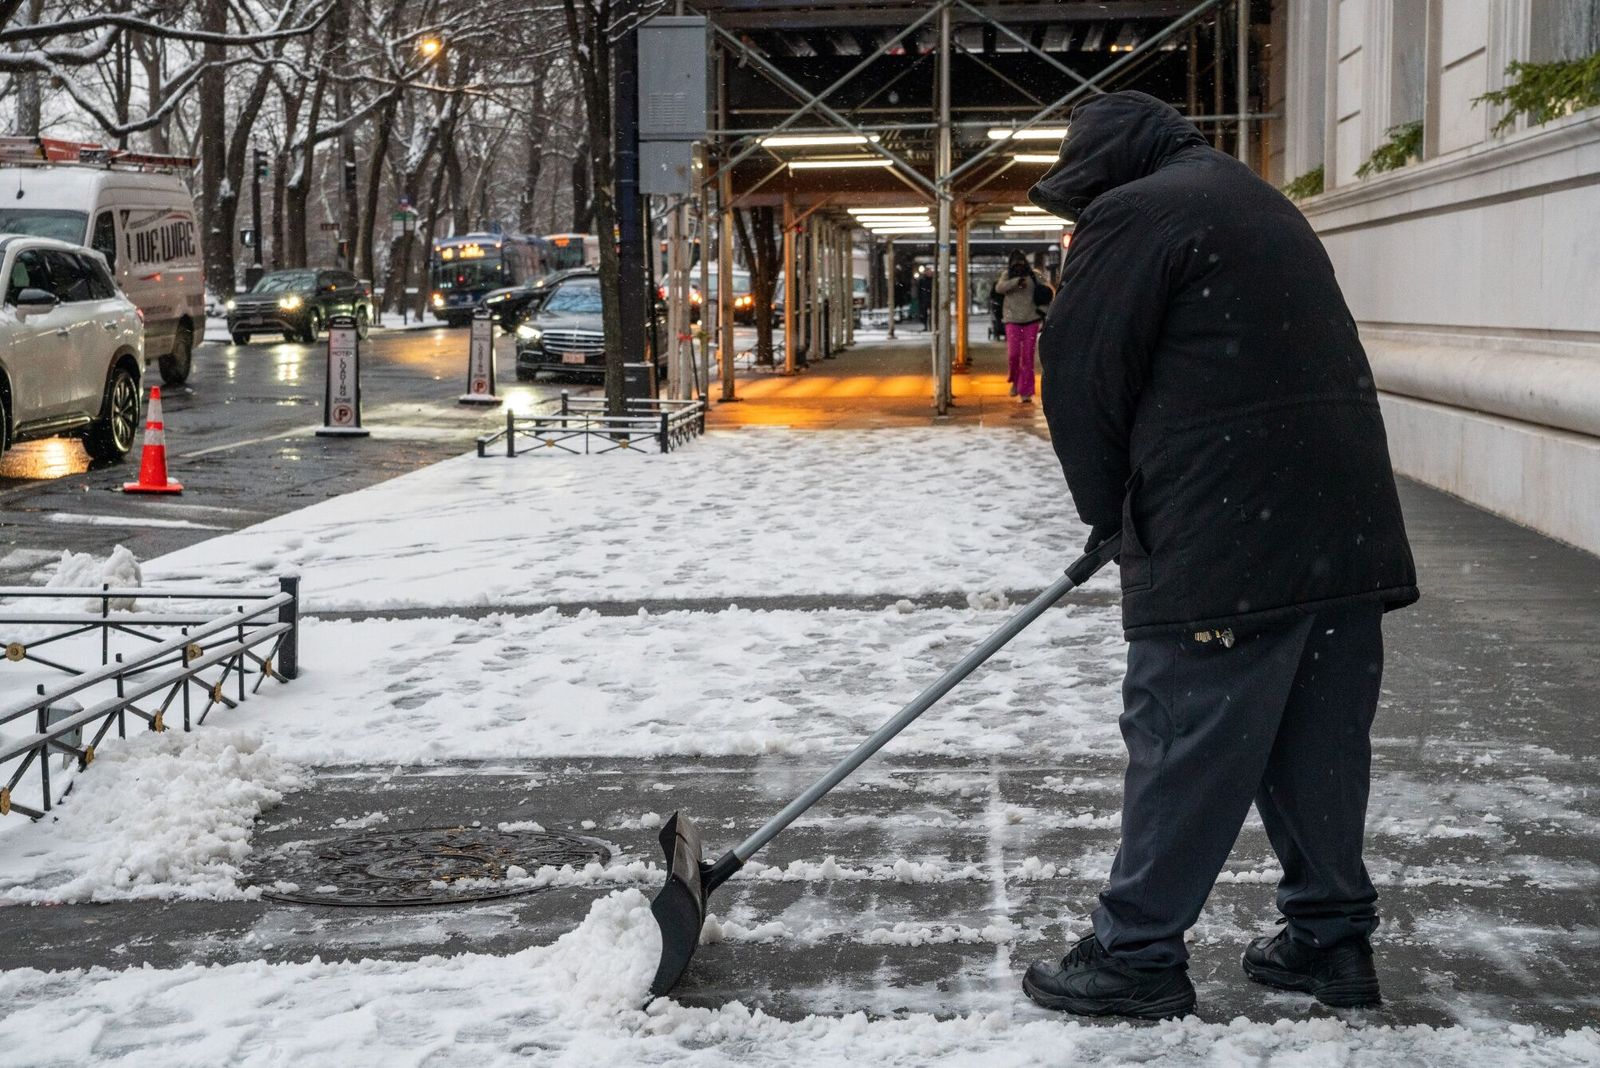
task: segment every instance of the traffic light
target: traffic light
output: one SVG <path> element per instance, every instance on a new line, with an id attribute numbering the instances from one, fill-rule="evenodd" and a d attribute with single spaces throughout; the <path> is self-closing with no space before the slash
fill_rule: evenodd
<path id="1" fill-rule="evenodd" d="M 254 152 L 255 179 L 259 180 L 263 180 L 269 177 L 270 170 L 266 152 L 257 148 Z"/>

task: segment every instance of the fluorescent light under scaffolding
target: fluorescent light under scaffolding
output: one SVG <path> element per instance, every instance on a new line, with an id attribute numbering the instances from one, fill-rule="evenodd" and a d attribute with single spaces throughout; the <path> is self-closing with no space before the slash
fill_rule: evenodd
<path id="1" fill-rule="evenodd" d="M 1061 141 L 1067 134 L 1068 130 L 1064 127 L 1037 127 L 1017 130 L 1001 127 L 988 129 L 987 135 L 990 140 L 1050 140 Z"/>
<path id="2" fill-rule="evenodd" d="M 880 141 L 880 135 L 874 134 L 870 135 L 835 133 L 797 133 L 773 135 L 760 138 L 759 142 L 763 147 L 772 148 L 784 147 L 795 148 L 822 146 L 856 145 Z"/>
<path id="3" fill-rule="evenodd" d="M 790 170 L 855 169 L 893 166 L 893 161 L 888 159 L 866 157 L 862 158 L 795 160 L 787 164 Z"/>

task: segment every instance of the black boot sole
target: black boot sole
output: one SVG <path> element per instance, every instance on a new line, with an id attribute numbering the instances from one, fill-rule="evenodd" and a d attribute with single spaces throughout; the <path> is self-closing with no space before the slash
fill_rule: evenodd
<path id="1" fill-rule="evenodd" d="M 1301 974 L 1254 964 L 1246 957 L 1242 962 L 1245 975 L 1253 981 L 1276 989 L 1309 994 L 1320 1003 L 1337 1008 L 1357 1008 L 1374 1007 L 1381 1003 L 1379 983 L 1376 977 L 1323 981 Z"/>
<path id="2" fill-rule="evenodd" d="M 1192 1013 L 1198 1003 L 1193 990 L 1182 992 L 1165 999 L 1150 1001 L 1130 999 L 1106 1000 L 1077 998 L 1049 993 L 1039 989 L 1025 975 L 1022 984 L 1025 993 L 1034 1002 L 1044 1008 L 1088 1016 L 1112 1016 L 1154 1021 L 1182 1017 Z"/>

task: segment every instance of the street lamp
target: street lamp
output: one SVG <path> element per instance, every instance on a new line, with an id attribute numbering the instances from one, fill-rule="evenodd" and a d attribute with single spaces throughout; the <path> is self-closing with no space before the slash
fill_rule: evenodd
<path id="1" fill-rule="evenodd" d="M 419 40 L 417 47 L 420 54 L 428 59 L 434 58 L 444 49 L 442 40 L 434 36 L 428 36 Z"/>

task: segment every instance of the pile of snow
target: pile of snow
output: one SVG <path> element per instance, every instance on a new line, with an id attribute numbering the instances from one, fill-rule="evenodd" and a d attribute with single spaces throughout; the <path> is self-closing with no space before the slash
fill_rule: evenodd
<path id="1" fill-rule="evenodd" d="M 55 570 L 45 584 L 46 588 L 98 588 L 104 585 L 114 588 L 131 588 L 143 585 L 139 562 L 131 551 L 119 543 L 104 560 L 91 554 L 63 551 L 62 557 Z M 132 598 L 111 600 L 112 610 L 131 610 L 136 606 Z M 85 601 L 86 608 L 99 609 L 99 600 Z"/>
<path id="2" fill-rule="evenodd" d="M 107 586 L 124 589 L 143 586 L 142 568 L 136 556 L 127 548 L 119 544 L 105 557 L 63 550 L 42 585 L 46 589 L 97 589 Z M 30 613 L 68 613 L 99 612 L 102 604 L 99 598 L 31 597 L 26 599 L 15 599 L 9 604 L 13 609 Z M 131 611 L 137 607 L 135 598 L 112 598 L 109 607 L 114 611 Z M 34 627 L 28 630 L 28 634 L 56 632 Z M 22 635 L 6 635 L 6 640 L 14 640 Z"/>
<path id="3" fill-rule="evenodd" d="M 303 785 L 302 774 L 264 750 L 259 737 L 243 732 L 210 728 L 192 732 L 140 732 L 107 747 L 48 818 L 30 824 L 12 816 L 0 841 L 0 902 L 52 903 L 156 898 L 219 899 L 258 897 L 259 891 L 238 886 L 239 867 L 250 851 L 250 832 L 255 817 L 279 803 L 285 792 Z"/>
<path id="4" fill-rule="evenodd" d="M 874 1019 L 860 1013 L 781 1020 L 736 1001 L 712 1010 L 659 999 L 641 1008 L 660 953 L 659 933 L 643 893 L 626 889 L 596 901 L 581 926 L 550 945 L 506 956 L 465 955 L 408 962 L 265 964 L 46 973 L 26 968 L 0 973 L 0 1046 L 11 1060 L 37 1067 L 129 1063 L 380 1066 L 455 1063 L 494 1068 L 501 1065 L 655 1064 L 738 1065 L 753 1068 L 849 1065 L 911 1066 L 982 1063 L 1000 1068 L 1040 1063 L 1283 1064 L 1419 1064 L 1447 1068 L 1513 1063 L 1522 1066 L 1592 1065 L 1600 1061 L 1600 1033 L 1591 1026 L 1554 1035 L 1526 1027 L 1360 1027 L 1335 1019 L 1209 1023 L 1193 1018 L 1151 1026 L 1081 1023 L 1030 1008 L 941 1019 L 926 1014 Z"/>
<path id="5" fill-rule="evenodd" d="M 826 594 L 915 594 L 977 590 L 974 603 L 997 608 L 1005 590 L 1040 589 L 1077 555 L 1084 539 L 1049 443 L 1025 432 L 982 428 L 920 428 L 876 431 L 718 431 L 667 457 L 531 455 L 517 459 L 461 457 L 187 548 L 150 563 L 148 573 L 164 582 L 235 575 L 242 584 L 265 570 L 301 574 L 304 606 L 309 611 L 407 606 L 442 607 L 652 598 Z M 745 496 L 738 487 L 760 487 L 759 497 Z M 1113 579 L 1106 573 L 1095 582 L 1110 591 Z M 916 516 L 914 538 L 905 523 Z"/>

